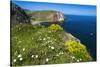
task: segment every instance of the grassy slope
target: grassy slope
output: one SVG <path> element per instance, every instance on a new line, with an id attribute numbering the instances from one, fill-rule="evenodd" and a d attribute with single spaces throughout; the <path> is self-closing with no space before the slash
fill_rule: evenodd
<path id="1" fill-rule="evenodd" d="M 71 43 L 67 41 L 66 42 L 63 40 L 67 39 L 63 37 L 65 37 L 63 31 L 59 31 L 53 32 L 46 27 L 40 26 L 35 26 L 23 24 L 24 25 L 17 25 L 13 27 L 12 28 L 12 65 L 16 66 L 23 65 L 30 65 L 47 64 L 52 64 L 63 63 L 78 62 L 91 61 L 92 59 L 87 51 L 85 46 L 80 47 L 76 47 L 81 45 L 80 43 L 76 44 L 78 43 L 72 41 L 72 43 Z M 74 52 L 74 48 L 76 48 L 75 50 Z M 76 41 L 75 39 L 74 41 Z M 71 44 L 73 45 L 70 45 Z M 81 52 L 82 51 L 84 52 Z"/>

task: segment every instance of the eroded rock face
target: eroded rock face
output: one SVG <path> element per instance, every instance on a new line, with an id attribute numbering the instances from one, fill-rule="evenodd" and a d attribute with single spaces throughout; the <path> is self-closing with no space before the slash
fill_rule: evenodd
<path id="1" fill-rule="evenodd" d="M 64 21 L 64 17 L 63 13 L 59 12 L 56 12 L 54 16 L 55 20 L 54 19 L 55 23 L 57 20 L 57 22 Z"/>
<path id="2" fill-rule="evenodd" d="M 13 24 L 22 23 L 29 23 L 30 21 L 29 17 L 22 8 L 17 5 L 16 4 L 11 2 L 11 6 L 10 4 L 11 8 L 10 11 L 11 9 L 11 14 L 10 12 L 11 16 L 10 14 L 11 18 L 11 22 L 13 26 Z"/>
<path id="3" fill-rule="evenodd" d="M 47 10 L 41 10 L 39 11 L 33 11 L 28 14 L 31 16 L 31 21 L 32 25 L 38 24 L 43 22 L 47 22 L 52 24 L 53 23 L 57 23 L 55 24 L 60 23 L 63 21 L 64 21 L 64 17 L 63 13 L 59 12 L 60 11 Z"/>

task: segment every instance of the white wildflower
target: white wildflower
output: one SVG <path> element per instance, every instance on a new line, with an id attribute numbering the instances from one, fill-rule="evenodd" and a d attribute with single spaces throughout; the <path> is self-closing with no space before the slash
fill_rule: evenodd
<path id="1" fill-rule="evenodd" d="M 50 39 L 50 37 L 46 37 L 49 39 Z"/>
<path id="2" fill-rule="evenodd" d="M 43 38 L 43 40 L 46 40 L 46 38 Z"/>
<path id="3" fill-rule="evenodd" d="M 79 60 L 82 61 L 81 57 Z"/>
<path id="4" fill-rule="evenodd" d="M 64 54 L 63 52 L 60 52 L 59 55 Z"/>
<path id="5" fill-rule="evenodd" d="M 59 56 L 59 54 L 55 55 L 58 56 Z"/>
<path id="6" fill-rule="evenodd" d="M 25 48 L 23 48 L 23 51 L 25 51 Z"/>
<path id="7" fill-rule="evenodd" d="M 21 43 L 23 41 L 18 41 L 18 43 Z"/>
<path id="8" fill-rule="evenodd" d="M 79 62 L 79 60 L 76 61 Z"/>
<path id="9" fill-rule="evenodd" d="M 52 47 L 51 45 L 51 49 L 54 49 L 53 45 Z"/>
<path id="10" fill-rule="evenodd" d="M 22 58 L 18 59 L 21 61 L 24 59 Z"/>
<path id="11" fill-rule="evenodd" d="M 51 31 L 48 31 L 48 33 L 51 33 Z"/>
<path id="12" fill-rule="evenodd" d="M 16 62 L 16 59 L 14 59 L 13 62 Z"/>
<path id="13" fill-rule="evenodd" d="M 48 43 L 52 42 L 48 40 L 47 43 Z"/>
<path id="14" fill-rule="evenodd" d="M 22 24 L 21 22 L 20 24 Z"/>
<path id="15" fill-rule="evenodd" d="M 34 56 L 37 58 L 38 58 L 38 55 Z"/>
<path id="16" fill-rule="evenodd" d="M 73 56 L 70 58 L 74 59 L 76 57 Z"/>
<path id="17" fill-rule="evenodd" d="M 47 43 L 50 43 L 50 41 L 47 41 Z"/>
<path id="18" fill-rule="evenodd" d="M 62 51 L 61 54 L 64 54 Z"/>
<path id="19" fill-rule="evenodd" d="M 52 41 L 50 40 L 48 40 L 48 43 L 52 43 Z"/>
<path id="20" fill-rule="evenodd" d="M 38 40 L 43 40 L 41 38 Z"/>
<path id="21" fill-rule="evenodd" d="M 34 56 L 35 55 L 30 56 L 33 58 Z"/>
<path id="22" fill-rule="evenodd" d="M 46 62 L 50 61 L 48 60 L 50 59 L 46 58 Z"/>
<path id="23" fill-rule="evenodd" d="M 18 58 L 22 57 L 21 53 L 20 55 L 19 53 Z"/>

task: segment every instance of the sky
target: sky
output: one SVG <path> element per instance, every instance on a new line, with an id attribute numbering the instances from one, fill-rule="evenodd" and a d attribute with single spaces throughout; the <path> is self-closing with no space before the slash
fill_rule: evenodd
<path id="1" fill-rule="evenodd" d="M 27 1 L 17 1 L 13 0 L 14 4 L 15 3 L 24 9 L 33 10 L 53 10 L 60 11 L 65 14 L 72 15 L 81 15 L 92 16 L 96 16 L 96 5 L 86 5 L 72 4 L 68 4 L 54 3 L 41 2 L 37 2 L 31 1 L 33 2 Z"/>
<path id="2" fill-rule="evenodd" d="M 91 5 L 97 5 L 97 0 L 14 0 L 17 1 L 32 1 L 45 2 L 51 2 L 55 3 L 53 2 L 58 3 L 67 3 L 74 4 L 78 4 Z"/>

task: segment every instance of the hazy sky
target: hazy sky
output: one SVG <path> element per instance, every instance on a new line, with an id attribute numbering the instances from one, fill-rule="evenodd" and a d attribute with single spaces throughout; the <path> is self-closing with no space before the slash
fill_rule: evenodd
<path id="1" fill-rule="evenodd" d="M 34 10 L 54 10 L 63 12 L 64 14 L 77 15 L 81 15 L 94 16 L 96 15 L 96 6 L 92 6 L 86 5 L 82 6 L 84 5 L 76 5 L 72 4 L 74 5 L 70 4 L 64 4 L 52 3 L 48 3 L 38 2 L 34 2 L 20 1 L 12 1 L 21 7 L 25 9 Z"/>

